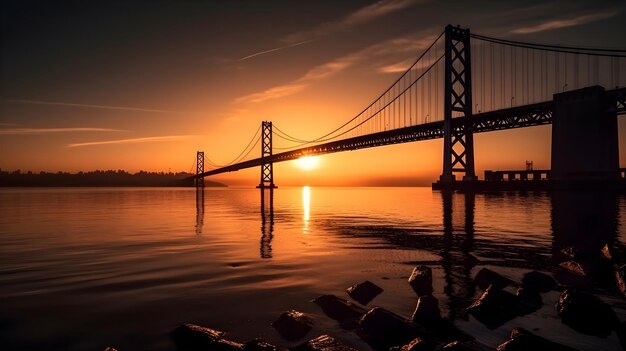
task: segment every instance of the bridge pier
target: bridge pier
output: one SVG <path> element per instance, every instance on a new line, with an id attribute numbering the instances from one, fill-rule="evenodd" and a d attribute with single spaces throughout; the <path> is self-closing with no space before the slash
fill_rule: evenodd
<path id="1" fill-rule="evenodd" d="M 448 25 L 445 30 L 444 106 L 444 130 L 443 171 L 439 181 L 441 185 L 451 185 L 456 182 L 455 172 L 464 173 L 463 182 L 472 183 L 476 181 L 474 165 L 473 130 L 471 121 L 472 115 L 472 95 L 470 35 L 470 30 Z M 463 128 L 453 128 L 452 119 L 456 117 L 460 117 L 464 119 Z"/>
<path id="2" fill-rule="evenodd" d="M 272 121 L 262 121 L 261 142 L 261 169 L 260 182 L 257 188 L 262 189 L 268 188 L 272 189 L 278 187 L 274 184 L 273 177 L 273 163 L 271 159 L 272 157 Z"/>
<path id="3" fill-rule="evenodd" d="M 204 173 L 204 152 L 202 151 L 197 151 L 197 162 L 196 175 L 198 175 Z M 195 183 L 196 187 L 204 187 L 204 178 L 200 177 L 201 178 L 195 178 Z"/>
<path id="4" fill-rule="evenodd" d="M 620 179 L 619 168 L 619 151 L 616 104 L 614 100 L 609 98 L 602 86 L 594 86 L 554 95 L 554 104 L 552 130 L 551 180 L 557 182 L 602 181 L 614 181 Z"/>

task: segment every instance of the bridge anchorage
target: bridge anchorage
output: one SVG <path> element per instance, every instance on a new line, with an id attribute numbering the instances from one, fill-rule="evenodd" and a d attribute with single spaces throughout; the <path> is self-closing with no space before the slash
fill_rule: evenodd
<path id="1" fill-rule="evenodd" d="M 619 139 L 616 116 L 626 114 L 626 49 L 603 49 L 530 43 L 495 38 L 472 33 L 468 29 L 448 25 L 432 43 L 402 75 L 360 112 L 328 133 L 313 139 L 302 139 L 286 133 L 275 123 L 264 121 L 243 150 L 233 161 L 223 165 L 216 164 L 198 151 L 196 175 L 191 178 L 200 180 L 207 176 L 261 166 L 259 189 L 275 189 L 273 164 L 303 157 L 433 139 L 443 138 L 443 157 L 442 172 L 433 189 L 472 190 L 551 189 L 574 184 L 581 187 L 611 186 L 626 190 L 625 172 L 619 168 Z M 474 134 L 552 124 L 551 169 L 543 168 L 541 173 L 519 170 L 486 172 L 485 180 L 479 180 L 475 172 Z M 260 157 L 248 157 L 259 144 L 261 149 Z"/>

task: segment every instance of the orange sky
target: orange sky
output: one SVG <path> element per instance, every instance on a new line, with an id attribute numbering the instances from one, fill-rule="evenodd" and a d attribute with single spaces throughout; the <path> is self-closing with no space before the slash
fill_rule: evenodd
<path id="1" fill-rule="evenodd" d="M 568 3 L 528 1 L 516 5 L 478 2 L 471 7 L 447 1 L 384 0 L 365 2 L 349 1 L 335 5 L 306 2 L 297 5 L 282 1 L 259 4 L 218 2 L 201 5 L 169 4 L 148 8 L 141 4 L 122 5 L 124 12 L 103 2 L 74 8 L 50 5 L 36 9 L 14 5 L 4 9 L 2 60 L 2 94 L 0 104 L 0 166 L 1 170 L 68 171 L 111 169 L 162 171 L 194 171 L 196 151 L 201 150 L 216 163 L 227 163 L 238 155 L 263 120 L 270 120 L 292 135 L 305 139 L 314 139 L 348 120 L 386 89 L 448 23 L 459 23 L 477 33 L 526 41 L 598 47 L 623 47 L 624 3 L 572 1 Z M 306 172 L 289 162 L 274 165 L 277 185 L 425 185 L 437 179 L 442 169 L 442 140 L 435 140 L 320 156 L 319 167 Z M 533 160 L 536 169 L 550 167 L 550 126 L 475 135 L 476 171 L 481 178 L 485 169 L 523 169 L 525 160 Z M 234 185 L 257 185 L 260 170 L 255 168 L 209 178 Z M 621 166 L 626 165 L 625 121 L 619 120 Z"/>

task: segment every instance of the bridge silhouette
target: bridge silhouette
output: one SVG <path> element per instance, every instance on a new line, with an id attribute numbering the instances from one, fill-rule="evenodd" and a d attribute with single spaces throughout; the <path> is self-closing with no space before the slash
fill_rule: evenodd
<path id="1" fill-rule="evenodd" d="M 444 187 L 460 183 L 470 184 L 477 181 L 474 166 L 473 134 L 484 132 L 549 124 L 553 124 L 552 177 L 556 179 L 620 179 L 616 115 L 626 114 L 626 49 L 590 48 L 530 43 L 501 39 L 470 33 L 470 29 L 448 26 L 394 83 L 358 114 L 333 130 L 315 139 L 303 139 L 288 134 L 270 121 L 264 121 L 241 153 L 232 161 L 223 165 L 216 164 L 200 150 L 197 155 L 195 179 L 201 184 L 204 177 L 259 166 L 261 170 L 259 188 L 274 188 L 273 164 L 310 156 L 439 138 L 444 138 L 443 168 L 439 183 Z M 252 159 L 249 155 L 261 144 L 261 156 Z M 277 147 L 273 143 L 275 137 L 286 145 Z M 462 181 L 457 181 L 455 174 L 462 174 Z M 592 160 L 580 161 L 590 155 Z"/>

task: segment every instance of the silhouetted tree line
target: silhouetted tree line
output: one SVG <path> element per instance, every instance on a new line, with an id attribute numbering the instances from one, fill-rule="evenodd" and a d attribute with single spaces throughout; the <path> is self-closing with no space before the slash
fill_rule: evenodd
<path id="1" fill-rule="evenodd" d="M 10 172 L 0 170 L 0 186 L 5 187 L 10 187 L 23 186 L 27 187 L 86 186 L 114 186 L 118 187 L 131 186 L 148 186 L 161 187 L 194 186 L 194 181 L 187 179 L 194 174 L 183 172 L 178 173 L 152 172 L 140 171 L 136 173 L 132 174 L 122 170 L 115 170 L 83 172 L 74 173 L 58 172 L 57 173 L 45 172 L 34 173 L 30 171 L 23 173 L 19 170 Z M 227 186 L 220 183 L 205 180 L 205 186 Z"/>

